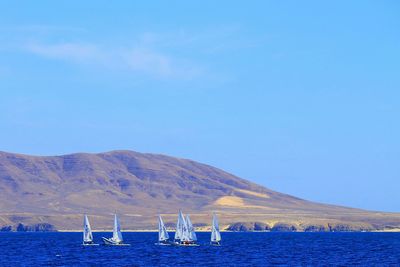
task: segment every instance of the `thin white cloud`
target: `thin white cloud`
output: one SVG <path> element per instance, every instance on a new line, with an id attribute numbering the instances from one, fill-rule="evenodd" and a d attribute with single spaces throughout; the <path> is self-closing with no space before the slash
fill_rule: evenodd
<path id="1" fill-rule="evenodd" d="M 199 67 L 195 66 L 187 61 L 157 51 L 153 49 L 140 47 L 127 48 L 105 47 L 97 45 L 85 43 L 63 43 L 53 44 L 31 43 L 24 47 L 28 52 L 48 58 L 60 60 L 75 64 L 87 65 L 118 70 L 128 70 L 140 74 L 146 74 L 160 78 L 183 79 L 192 79 L 200 75 L 202 72 Z"/>
<path id="2" fill-rule="evenodd" d="M 52 45 L 44 44 L 30 44 L 26 46 L 27 50 L 35 54 L 50 58 L 56 59 L 60 59 L 73 62 L 77 62 L 86 63 L 92 61 L 97 61 L 101 58 L 101 54 L 98 50 L 96 46 L 88 44 L 63 43 L 62 43 L 60 44 L 50 44 Z"/>
<path id="3" fill-rule="evenodd" d="M 238 26 L 218 26 L 214 28 L 201 31 L 191 32 L 186 31 L 183 29 L 176 31 L 166 32 L 162 33 L 146 32 L 138 36 L 138 40 L 142 43 L 150 46 L 155 44 L 160 47 L 185 48 L 189 48 L 203 54 L 231 53 L 235 51 L 246 49 L 252 49 L 261 45 L 266 42 L 266 36 L 262 36 L 247 38 L 243 38 L 242 28 Z"/>
<path id="4" fill-rule="evenodd" d="M 165 77 L 178 77 L 180 78 L 191 79 L 201 75 L 201 71 L 199 67 L 194 66 L 186 61 L 181 59 L 171 57 L 165 54 L 161 53 L 145 48 L 136 48 L 125 52 L 123 55 L 127 63 L 132 70 L 138 71 L 146 73 L 152 73 L 158 76 Z"/>
<path id="5" fill-rule="evenodd" d="M 164 76 L 168 76 L 172 74 L 174 70 L 171 62 L 170 58 L 162 54 L 157 53 L 146 49 L 134 49 L 126 55 L 126 60 L 129 66 L 134 70 L 148 72 L 155 72 Z"/>

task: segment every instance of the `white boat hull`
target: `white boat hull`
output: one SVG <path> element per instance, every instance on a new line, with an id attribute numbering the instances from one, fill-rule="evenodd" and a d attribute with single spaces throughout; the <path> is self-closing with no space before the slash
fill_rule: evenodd
<path id="1" fill-rule="evenodd" d="M 130 246 L 130 244 L 126 244 L 121 242 L 116 242 L 111 239 L 103 237 L 102 240 L 103 238 L 104 245 L 117 246 Z"/>
<path id="2" fill-rule="evenodd" d="M 196 243 L 192 241 L 193 242 L 174 242 L 174 245 L 179 246 L 198 246 L 200 245 Z"/>

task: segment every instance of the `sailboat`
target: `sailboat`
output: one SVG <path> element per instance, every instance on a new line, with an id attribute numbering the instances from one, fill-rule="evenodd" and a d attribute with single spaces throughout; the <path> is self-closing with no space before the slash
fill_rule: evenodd
<path id="1" fill-rule="evenodd" d="M 110 238 L 106 238 L 104 237 L 102 238 L 105 245 L 130 245 L 128 244 L 123 243 L 123 239 L 121 231 L 121 229 L 119 220 L 116 213 L 114 216 L 114 221 L 113 236 Z"/>
<path id="2" fill-rule="evenodd" d="M 155 244 L 160 245 L 171 245 L 170 241 L 169 240 L 169 235 L 163 221 L 161 217 L 161 215 L 159 215 L 158 224 L 159 228 L 158 235 L 158 243 Z"/>
<path id="3" fill-rule="evenodd" d="M 212 225 L 211 234 L 211 240 L 210 244 L 213 245 L 219 246 L 220 244 L 221 239 L 221 235 L 219 229 L 218 219 L 215 213 L 213 213 Z"/>
<path id="4" fill-rule="evenodd" d="M 83 230 L 83 242 L 82 244 L 86 246 L 93 245 L 98 245 L 93 242 L 93 237 L 91 227 L 89 221 L 89 220 L 86 214 L 84 215 Z"/>
<path id="5" fill-rule="evenodd" d="M 194 230 L 194 228 L 189 215 L 187 215 L 186 218 L 187 231 L 188 235 L 188 240 L 190 244 L 196 244 L 197 238 L 196 234 Z"/>
<path id="6" fill-rule="evenodd" d="M 181 210 L 179 210 L 177 223 L 176 225 L 176 229 L 174 238 L 174 242 L 177 244 L 179 244 L 183 238 L 184 233 L 184 229 L 186 224 L 184 217 Z"/>

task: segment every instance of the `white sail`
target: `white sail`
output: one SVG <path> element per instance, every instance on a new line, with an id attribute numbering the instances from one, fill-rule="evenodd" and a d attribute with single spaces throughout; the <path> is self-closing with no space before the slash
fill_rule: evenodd
<path id="1" fill-rule="evenodd" d="M 164 241 L 169 239 L 169 235 L 167 231 L 165 226 L 161 217 L 161 215 L 159 215 L 159 241 Z"/>
<path id="2" fill-rule="evenodd" d="M 187 229 L 188 237 L 190 241 L 197 241 L 197 237 L 195 232 L 194 229 L 194 228 L 190 219 L 189 215 L 187 215 L 186 218 Z"/>
<path id="3" fill-rule="evenodd" d="M 184 217 L 182 213 L 182 221 L 183 219 L 182 228 L 182 233 L 180 241 L 191 241 L 190 237 L 189 230 L 187 223 L 187 222 Z"/>
<path id="4" fill-rule="evenodd" d="M 177 240 L 182 240 L 184 235 L 185 224 L 186 224 L 184 217 L 181 210 L 179 210 L 178 218 L 176 228 L 174 239 Z"/>
<path id="5" fill-rule="evenodd" d="M 116 214 L 115 213 L 114 221 L 113 238 L 112 236 L 113 241 L 118 242 L 116 243 L 124 241 L 123 240 L 121 230 L 120 223 L 118 218 Z"/>
<path id="6" fill-rule="evenodd" d="M 213 217 L 212 223 L 211 236 L 211 242 L 219 242 L 221 241 L 221 237 L 219 227 L 218 220 L 216 215 L 214 212 Z"/>
<path id="7" fill-rule="evenodd" d="M 90 224 L 88 219 L 87 215 L 84 215 L 84 220 L 83 241 L 86 242 L 91 242 L 93 241 L 93 237 Z"/>

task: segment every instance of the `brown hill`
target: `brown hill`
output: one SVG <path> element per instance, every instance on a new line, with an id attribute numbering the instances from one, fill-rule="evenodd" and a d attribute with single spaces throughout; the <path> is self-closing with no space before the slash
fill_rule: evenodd
<path id="1" fill-rule="evenodd" d="M 216 168 L 189 160 L 162 155 L 138 153 L 131 151 L 113 151 L 108 153 L 91 154 L 83 153 L 59 156 L 32 156 L 0 152 L 0 225 L 16 227 L 19 222 L 28 225 L 43 223 L 50 223 L 58 229 L 80 229 L 83 212 L 91 215 L 92 223 L 95 229 L 110 229 L 112 220 L 111 214 L 117 211 L 121 216 L 123 229 L 150 229 L 155 227 L 155 215 L 159 213 L 163 214 L 166 222 L 172 225 L 175 220 L 175 215 L 180 208 L 192 215 L 192 220 L 199 226 L 209 224 L 212 210 L 219 214 L 221 223 L 226 226 L 231 225 L 232 230 L 251 229 L 252 225 L 266 225 L 265 229 L 292 230 L 343 230 L 378 229 L 400 227 L 400 214 L 391 213 L 371 212 L 356 209 L 316 203 L 273 191 L 240 178 Z"/>

